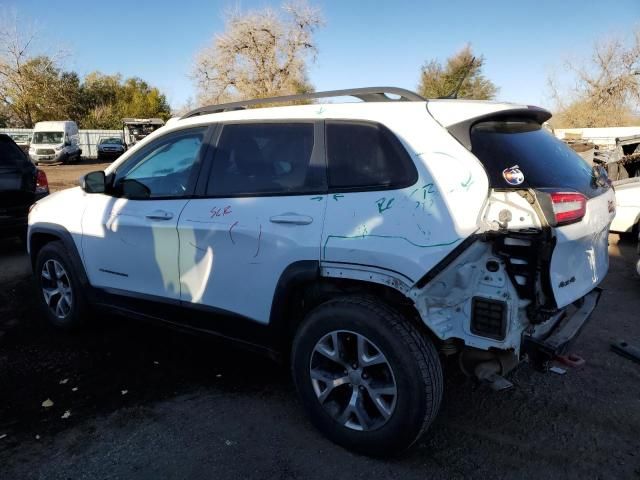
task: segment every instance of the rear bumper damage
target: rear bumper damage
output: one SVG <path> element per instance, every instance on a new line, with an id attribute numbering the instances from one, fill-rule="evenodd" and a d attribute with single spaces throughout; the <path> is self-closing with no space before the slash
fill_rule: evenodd
<path id="1" fill-rule="evenodd" d="M 548 325 L 539 325 L 543 328 L 529 332 L 524 332 L 522 342 L 521 353 L 526 356 L 529 363 L 535 368 L 542 371 L 548 370 L 551 361 L 567 352 L 571 344 L 577 337 L 590 318 L 598 303 L 602 292 L 602 288 L 596 288 L 569 307 L 559 317 L 548 320 L 552 323 L 550 329 Z"/>

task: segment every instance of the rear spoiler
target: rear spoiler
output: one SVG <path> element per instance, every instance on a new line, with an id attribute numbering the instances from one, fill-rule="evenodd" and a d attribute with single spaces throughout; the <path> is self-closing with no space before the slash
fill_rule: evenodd
<path id="1" fill-rule="evenodd" d="M 524 118 L 528 119 L 532 119 L 541 124 L 550 119 L 552 115 L 548 110 L 534 106 L 529 106 L 525 108 L 510 109 L 494 112 L 479 116 L 470 118 L 458 123 L 448 126 L 447 129 L 451 135 L 455 138 L 467 149 L 471 151 L 470 129 L 477 123 L 490 120 L 497 120 L 520 119 Z"/>

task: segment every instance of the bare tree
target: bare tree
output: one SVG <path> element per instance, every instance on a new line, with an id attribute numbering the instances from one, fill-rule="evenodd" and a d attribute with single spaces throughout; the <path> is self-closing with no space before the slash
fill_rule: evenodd
<path id="1" fill-rule="evenodd" d="M 481 73 L 486 59 L 482 56 L 474 56 L 471 46 L 467 44 L 463 48 L 447 59 L 445 66 L 437 60 L 432 60 L 426 63 L 422 68 L 418 92 L 426 98 L 435 98 L 444 97 L 452 93 L 464 77 L 458 94 L 458 98 L 483 99 L 493 99 L 499 89 Z"/>
<path id="2" fill-rule="evenodd" d="M 553 77 L 548 78 L 552 97 L 556 104 L 556 112 L 553 123 L 555 127 L 597 127 L 626 125 L 634 122 L 634 115 L 640 106 L 640 28 L 636 28 L 629 43 L 617 38 L 597 42 L 589 62 L 569 60 L 565 62 L 565 67 L 575 80 L 575 85 L 567 91 L 561 91 Z"/>
<path id="3" fill-rule="evenodd" d="M 75 106 L 79 89 L 79 79 L 75 73 L 62 71 L 57 64 L 63 53 L 59 52 L 53 56 L 33 56 L 30 51 L 36 38 L 36 31 L 20 32 L 16 15 L 10 21 L 5 18 L 0 21 L 0 100 L 8 113 L 10 123 L 30 128 L 38 120 L 69 114 Z"/>
<path id="4" fill-rule="evenodd" d="M 282 5 L 283 14 L 279 15 L 271 9 L 242 13 L 238 11 L 227 14 L 224 33 L 216 35 L 211 45 L 197 54 L 193 74 L 198 90 L 198 103 L 217 103 L 233 99 L 262 98 L 273 96 L 307 92 L 313 90 L 307 78 L 307 60 L 315 61 L 317 50 L 314 40 L 314 32 L 323 24 L 319 10 L 304 2 Z"/>

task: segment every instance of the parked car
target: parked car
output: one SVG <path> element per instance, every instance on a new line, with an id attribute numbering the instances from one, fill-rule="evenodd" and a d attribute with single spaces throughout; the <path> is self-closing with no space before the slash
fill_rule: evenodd
<path id="1" fill-rule="evenodd" d="M 30 147 L 31 139 L 31 135 L 28 133 L 9 133 L 9 135 L 12 139 L 25 154 L 27 154 Z"/>
<path id="2" fill-rule="evenodd" d="M 72 121 L 46 121 L 36 123 L 34 127 L 29 153 L 30 158 L 36 165 L 40 163 L 67 163 L 80 161 L 82 151 L 79 145 L 79 136 L 77 124 Z"/>
<path id="3" fill-rule="evenodd" d="M 610 229 L 611 231 L 631 236 L 636 239 L 640 230 L 640 177 L 635 177 L 613 182 L 614 187 L 616 191 L 616 214 Z"/>
<path id="4" fill-rule="evenodd" d="M 118 158 L 121 155 L 126 151 L 126 147 L 121 137 L 114 137 L 104 137 L 100 139 L 97 148 L 97 159 L 100 161 L 107 159 L 107 158 L 112 159 Z"/>
<path id="5" fill-rule="evenodd" d="M 69 189 L 38 203 L 30 214 L 29 249 L 46 316 L 56 327 L 73 328 L 88 320 L 90 306 L 201 333 L 210 333 L 289 362 L 300 399 L 314 424 L 333 441 L 355 451 L 382 456 L 410 447 L 429 426 L 439 410 L 443 388 L 442 358 L 456 357 L 464 372 L 500 390 L 511 385 L 505 375 L 523 360 L 543 371 L 567 349 L 599 302 L 598 286 L 608 271 L 608 231 L 614 212 L 614 191 L 606 181 L 595 181 L 592 171 L 579 156 L 541 127 L 551 113 L 533 106 L 460 100 L 427 100 L 412 92 L 393 88 L 365 88 L 202 107 L 146 137 L 103 171 L 87 173 L 79 188 Z M 253 108 L 259 104 L 353 96 L 364 102 Z"/>
<path id="6" fill-rule="evenodd" d="M 46 174 L 41 170 L 37 169 L 24 153 L 8 135 L 0 133 L 0 237 L 4 238 L 16 236 L 26 238 L 28 210 L 34 202 L 46 196 L 49 192 Z"/>

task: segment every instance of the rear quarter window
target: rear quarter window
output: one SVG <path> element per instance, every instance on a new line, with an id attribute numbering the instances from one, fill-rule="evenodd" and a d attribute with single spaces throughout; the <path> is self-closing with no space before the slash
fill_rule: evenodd
<path id="1" fill-rule="evenodd" d="M 565 189 L 579 192 L 590 198 L 598 195 L 607 188 L 600 185 L 595 181 L 591 166 L 569 147 L 542 128 L 540 124 L 532 120 L 513 120 L 485 121 L 474 125 L 471 129 L 472 152 L 483 164 L 488 174 L 491 186 L 497 188 Z"/>
<path id="2" fill-rule="evenodd" d="M 403 188 L 414 184 L 419 177 L 412 159 L 401 143 L 389 129 L 380 124 L 370 122 L 330 121 L 326 123 L 326 136 L 328 168 L 328 180 L 330 189 L 346 191 Z"/>

